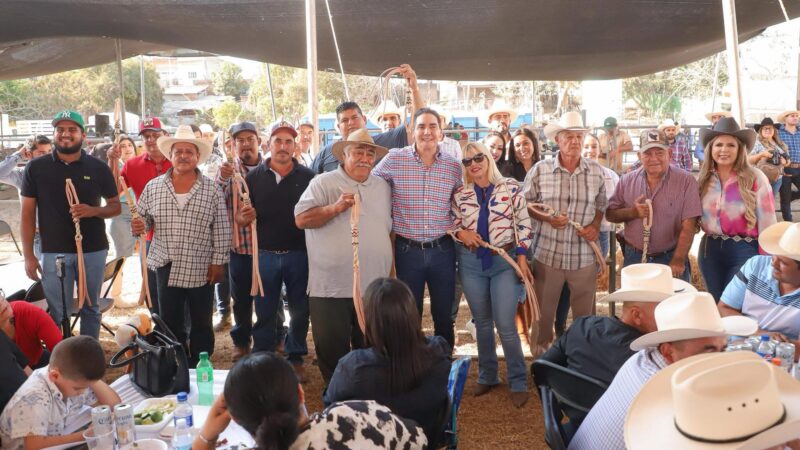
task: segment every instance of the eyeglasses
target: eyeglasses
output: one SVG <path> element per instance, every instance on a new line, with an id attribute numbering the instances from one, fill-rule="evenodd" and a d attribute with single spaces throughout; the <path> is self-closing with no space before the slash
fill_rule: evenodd
<path id="1" fill-rule="evenodd" d="M 468 167 L 472 165 L 473 162 L 477 163 L 481 163 L 485 160 L 486 156 L 485 154 L 479 153 L 470 158 L 466 158 L 462 159 L 462 163 L 464 167 Z"/>

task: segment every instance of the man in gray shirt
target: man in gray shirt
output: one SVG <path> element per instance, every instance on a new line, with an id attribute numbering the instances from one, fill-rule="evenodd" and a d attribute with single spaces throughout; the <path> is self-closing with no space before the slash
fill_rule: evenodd
<path id="1" fill-rule="evenodd" d="M 296 226 L 305 230 L 309 261 L 309 283 L 308 290 L 312 332 L 320 370 L 325 381 L 329 382 L 339 359 L 353 348 L 363 347 L 363 337 L 358 325 L 353 299 L 353 282 L 350 208 L 356 203 L 355 195 L 359 195 L 361 210 L 359 217 L 359 253 L 361 293 L 374 279 L 390 275 L 393 255 L 390 234 L 392 228 L 390 187 L 383 179 L 370 175 L 376 159 L 382 158 L 389 150 L 375 144 L 365 128 L 349 134 L 347 140 L 336 142 L 331 153 L 342 163 L 337 170 L 314 177 L 295 207 Z"/>

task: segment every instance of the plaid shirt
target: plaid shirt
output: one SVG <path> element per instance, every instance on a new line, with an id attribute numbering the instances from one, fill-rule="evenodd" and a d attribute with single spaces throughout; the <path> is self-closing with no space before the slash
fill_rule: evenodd
<path id="1" fill-rule="evenodd" d="M 222 189 L 228 214 L 229 221 L 234 231 L 237 229 L 234 225 L 233 208 L 233 200 L 234 188 L 233 177 L 224 181 L 217 171 L 216 182 Z M 238 232 L 240 245 L 235 247 L 232 240 L 231 247 L 232 251 L 238 254 L 247 255 L 252 255 L 251 237 L 250 226 L 246 227 L 238 227 Z M 244 179 L 251 169 L 246 166 L 240 159 L 234 166 L 242 177 Z M 261 153 L 258 153 L 258 159 L 257 164 L 252 167 L 254 168 L 263 162 Z"/>
<path id="2" fill-rule="evenodd" d="M 387 180 L 392 188 L 392 209 L 393 231 L 404 238 L 425 242 L 437 239 L 452 229 L 454 218 L 450 208 L 453 192 L 462 185 L 462 175 L 461 164 L 452 157 L 439 151 L 432 165 L 426 167 L 412 145 L 389 152 L 373 170 L 373 174 Z"/>
<path id="3" fill-rule="evenodd" d="M 168 283 L 169 287 L 188 288 L 198 287 L 207 283 L 206 277 L 209 265 L 221 265 L 228 262 L 231 239 L 231 232 L 224 200 L 221 191 L 213 181 L 196 171 L 198 177 L 188 194 L 185 206 L 179 210 L 171 175 L 173 169 L 169 169 L 165 174 L 154 179 L 146 186 L 139 199 L 137 208 L 139 213 L 145 221 L 147 228 L 155 230 L 147 257 L 148 268 L 155 270 L 171 262 L 172 266 Z"/>
<path id="4" fill-rule="evenodd" d="M 800 129 L 796 130 L 794 134 L 786 131 L 785 127 L 781 127 L 778 131 L 780 139 L 786 144 L 789 150 L 790 163 L 800 163 Z"/>
<path id="5" fill-rule="evenodd" d="M 536 164 L 529 172 L 524 183 L 523 192 L 528 202 L 543 203 L 549 205 L 562 214 L 566 214 L 569 219 L 585 226 L 593 221 L 597 212 L 604 212 L 608 202 L 605 190 L 605 175 L 601 166 L 595 161 L 582 158 L 576 170 L 571 174 L 560 164 L 560 154 L 555 157 L 543 160 Z M 595 263 L 594 251 L 586 240 L 578 236 L 573 226 L 568 226 L 562 229 L 555 229 L 551 225 L 533 220 L 533 235 L 539 234 L 538 242 L 534 249 L 534 258 L 542 263 L 554 268 L 564 270 L 576 270 Z"/>
<path id="6" fill-rule="evenodd" d="M 670 144 L 670 149 L 672 153 L 672 163 L 682 169 L 691 172 L 693 163 L 690 147 L 687 139 L 682 135 L 677 135 L 672 144 Z"/>

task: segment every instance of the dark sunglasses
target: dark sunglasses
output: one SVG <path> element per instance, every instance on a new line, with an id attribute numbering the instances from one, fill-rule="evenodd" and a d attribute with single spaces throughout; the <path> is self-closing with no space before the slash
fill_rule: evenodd
<path id="1" fill-rule="evenodd" d="M 482 162 L 486 159 L 486 155 L 482 154 L 483 153 L 479 153 L 470 158 L 463 158 L 461 163 L 465 166 L 463 167 L 468 167 L 472 165 L 473 162 L 477 163 L 481 163 Z"/>

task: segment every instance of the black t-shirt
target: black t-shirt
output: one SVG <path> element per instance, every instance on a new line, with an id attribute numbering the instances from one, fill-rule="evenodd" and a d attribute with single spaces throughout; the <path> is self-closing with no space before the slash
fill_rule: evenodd
<path id="1" fill-rule="evenodd" d="M 271 157 L 247 174 L 246 180 L 250 193 L 251 202 L 257 213 L 257 233 L 259 249 L 275 251 L 298 250 L 306 250 L 305 232 L 295 225 L 294 207 L 315 175 L 313 171 L 301 165 L 294 159 L 294 169 L 277 183 L 276 175 L 269 167 Z"/>
<path id="2" fill-rule="evenodd" d="M 28 360 L 17 346 L 4 332 L 0 331 L 0 411 L 2 411 L 21 385 L 26 381 L 27 377 L 23 369 L 28 365 Z"/>
<path id="3" fill-rule="evenodd" d="M 22 196 L 37 199 L 38 228 L 40 229 L 42 253 L 76 253 L 75 238 L 75 230 L 66 195 L 66 178 L 72 179 L 80 203 L 92 206 L 100 206 L 101 197 L 108 199 L 118 196 L 116 184 L 110 168 L 101 161 L 82 150 L 80 160 L 67 164 L 59 159 L 56 152 L 33 160 L 26 166 L 21 191 Z M 88 253 L 108 249 L 104 220 L 97 217 L 80 219 L 83 251 Z"/>

